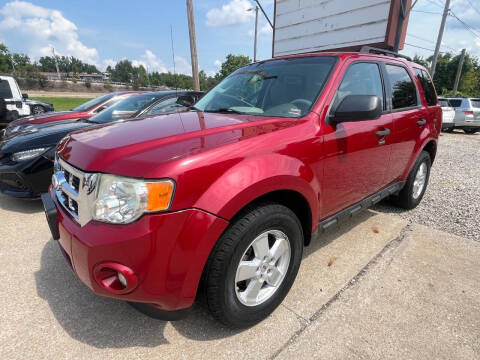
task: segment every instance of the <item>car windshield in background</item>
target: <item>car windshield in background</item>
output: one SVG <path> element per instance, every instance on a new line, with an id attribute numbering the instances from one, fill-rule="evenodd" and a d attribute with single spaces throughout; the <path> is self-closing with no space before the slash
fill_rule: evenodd
<path id="1" fill-rule="evenodd" d="M 159 95 L 155 94 L 136 94 L 138 95 L 133 95 L 121 101 L 107 109 L 89 119 L 90 122 L 101 123 L 106 123 L 117 120 L 130 118 L 134 115 L 139 111 L 145 108 L 151 104 L 159 98 Z"/>
<path id="2" fill-rule="evenodd" d="M 471 102 L 471 106 L 475 108 L 480 108 L 480 99 L 471 99 L 470 102 Z"/>
<path id="3" fill-rule="evenodd" d="M 279 59 L 251 64 L 234 72 L 209 92 L 195 105 L 195 109 L 199 111 L 217 113 L 232 113 L 267 116 L 298 118 L 307 114 L 322 90 L 336 61 L 336 57 L 314 57 Z"/>
<path id="4" fill-rule="evenodd" d="M 108 100 L 114 96 L 116 94 L 111 93 L 97 98 L 95 98 L 73 109 L 73 111 L 79 112 L 83 112 L 88 110 L 107 100 Z"/>

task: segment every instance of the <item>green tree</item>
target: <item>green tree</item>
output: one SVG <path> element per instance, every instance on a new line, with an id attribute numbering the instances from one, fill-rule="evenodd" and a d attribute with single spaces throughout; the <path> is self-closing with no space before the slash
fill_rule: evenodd
<path id="1" fill-rule="evenodd" d="M 11 71 L 12 69 L 10 53 L 8 49 L 4 44 L 0 43 L 0 73 L 6 73 Z"/>
<path id="2" fill-rule="evenodd" d="M 250 64 L 252 61 L 248 56 L 228 54 L 225 61 L 222 63 L 220 71 L 220 79 L 222 79 L 226 77 L 231 73 L 243 66 Z"/>
<path id="3" fill-rule="evenodd" d="M 114 69 L 112 70 L 111 77 L 113 81 L 120 82 L 129 83 L 133 80 L 133 76 L 134 70 L 132 64 L 129 60 L 125 59 L 116 64 Z"/>

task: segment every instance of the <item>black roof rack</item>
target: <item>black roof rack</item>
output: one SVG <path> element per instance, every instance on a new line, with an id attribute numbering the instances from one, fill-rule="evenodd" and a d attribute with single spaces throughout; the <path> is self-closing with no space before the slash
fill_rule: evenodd
<path id="1" fill-rule="evenodd" d="M 403 58 L 409 61 L 413 60 L 409 57 L 405 55 L 400 54 L 396 52 L 384 49 L 372 47 L 370 46 L 363 46 L 360 51 L 360 52 L 365 53 L 369 53 L 378 54 L 395 57 L 402 58 Z"/>

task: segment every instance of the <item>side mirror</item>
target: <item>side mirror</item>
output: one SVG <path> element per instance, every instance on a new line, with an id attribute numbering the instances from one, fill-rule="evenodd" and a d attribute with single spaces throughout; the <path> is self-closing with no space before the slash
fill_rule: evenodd
<path id="1" fill-rule="evenodd" d="M 24 93 L 23 95 L 22 93 L 22 98 L 25 100 L 29 98 L 28 94 Z"/>
<path id="2" fill-rule="evenodd" d="M 182 95 L 184 96 L 179 96 L 176 102 L 179 105 L 186 107 L 190 107 L 194 105 L 194 98 L 190 95 Z"/>
<path id="3" fill-rule="evenodd" d="M 383 105 L 379 97 L 372 95 L 347 95 L 341 102 L 337 108 L 331 119 L 333 123 L 348 122 L 374 120 L 381 117 L 383 110 Z"/>

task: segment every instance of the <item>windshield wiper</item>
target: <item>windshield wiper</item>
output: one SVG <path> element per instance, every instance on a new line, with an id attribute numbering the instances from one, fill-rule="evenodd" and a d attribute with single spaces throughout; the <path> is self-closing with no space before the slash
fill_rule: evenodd
<path id="1" fill-rule="evenodd" d="M 218 109 L 210 110 L 206 110 L 203 112 L 212 113 L 227 113 L 244 114 L 248 114 L 245 112 L 239 111 L 232 108 L 220 108 Z"/>

